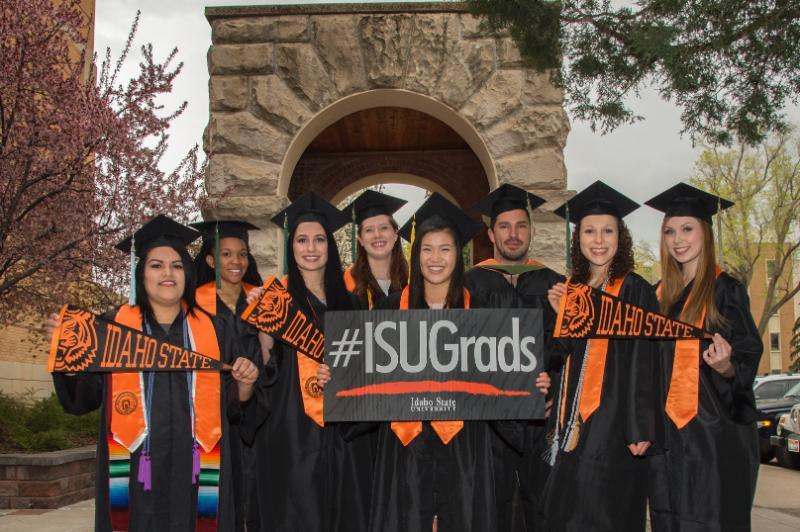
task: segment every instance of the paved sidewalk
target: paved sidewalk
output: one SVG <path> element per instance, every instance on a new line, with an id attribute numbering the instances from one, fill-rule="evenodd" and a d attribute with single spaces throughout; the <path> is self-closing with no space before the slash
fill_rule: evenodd
<path id="1" fill-rule="evenodd" d="M 757 492 L 752 515 L 752 532 L 796 532 L 800 530 L 800 472 L 779 467 L 773 463 L 761 467 Z M 89 500 L 55 510 L 0 510 L 0 532 L 87 532 L 93 530 L 93 518 L 94 500 Z"/>

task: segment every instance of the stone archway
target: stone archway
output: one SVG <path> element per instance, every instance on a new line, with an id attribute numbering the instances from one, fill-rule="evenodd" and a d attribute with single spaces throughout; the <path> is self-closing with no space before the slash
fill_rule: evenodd
<path id="1" fill-rule="evenodd" d="M 286 204 L 294 189 L 303 190 L 302 177 L 296 174 L 309 147 L 325 130 L 350 115 L 381 107 L 413 110 L 435 118 L 456 132 L 482 167 L 480 182 L 461 183 L 459 188 L 494 188 L 500 183 L 510 182 L 552 200 L 551 207 L 566 195 L 563 150 L 569 128 L 561 91 L 550 84 L 548 75 L 526 69 L 510 36 L 484 32 L 463 3 L 396 3 L 206 8 L 206 15 L 212 27 L 212 46 L 209 51 L 211 114 L 204 145 L 211 161 L 207 184 L 213 205 L 210 215 L 243 217 L 264 228 L 253 239 L 253 250 L 263 272 L 278 270 L 282 255 L 280 231 L 270 226 L 268 219 Z M 556 266 L 563 258 L 563 224 L 545 209 L 536 215 L 535 256 Z M 341 166 L 342 186 L 369 175 L 396 172 L 434 179 L 435 161 L 425 169 L 423 158 L 398 164 L 373 165 L 353 174 L 355 164 Z M 335 182 L 322 194 L 330 198 L 337 192 Z"/>

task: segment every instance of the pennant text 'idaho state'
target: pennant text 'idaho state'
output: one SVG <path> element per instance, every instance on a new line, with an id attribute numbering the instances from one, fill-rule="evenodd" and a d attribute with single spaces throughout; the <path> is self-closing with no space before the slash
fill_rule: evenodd
<path id="1" fill-rule="evenodd" d="M 84 372 L 152 371 L 222 370 L 230 368 L 217 360 L 181 347 L 160 341 L 137 330 L 119 324 L 78 308 L 66 305 L 61 310 L 59 324 L 53 335 L 48 366 L 48 371 L 59 373 Z"/>
<path id="2" fill-rule="evenodd" d="M 284 286 L 273 275 L 264 282 L 264 291 L 260 299 L 254 302 L 242 313 L 241 318 L 258 329 L 279 339 L 296 350 L 318 362 L 322 362 L 322 357 L 324 353 L 324 334 L 293 302 L 291 296 Z"/>
<path id="3" fill-rule="evenodd" d="M 629 303 L 588 285 L 579 283 L 567 283 L 567 291 L 561 300 L 553 336 L 559 338 L 644 338 L 669 340 L 674 339 L 701 338 L 711 338 L 710 334 L 700 328 L 678 321 Z"/>

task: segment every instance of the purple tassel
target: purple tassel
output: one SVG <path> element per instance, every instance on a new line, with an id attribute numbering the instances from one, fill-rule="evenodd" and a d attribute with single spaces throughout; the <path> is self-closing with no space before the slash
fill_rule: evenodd
<path id="1" fill-rule="evenodd" d="M 201 470 L 200 463 L 200 448 L 199 444 L 195 442 L 193 446 L 193 459 L 192 480 L 192 484 L 195 485 L 197 484 Z"/>
<path id="2" fill-rule="evenodd" d="M 144 485 L 144 491 L 151 491 L 152 487 L 151 462 L 148 452 L 142 451 L 139 458 L 138 475 L 138 481 Z"/>

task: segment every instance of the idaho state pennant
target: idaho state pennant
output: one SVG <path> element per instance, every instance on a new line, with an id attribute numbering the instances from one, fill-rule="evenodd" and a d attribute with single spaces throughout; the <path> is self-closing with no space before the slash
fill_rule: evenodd
<path id="1" fill-rule="evenodd" d="M 283 284 L 272 275 L 262 284 L 265 289 L 260 299 L 250 304 L 241 316 L 243 320 L 286 344 L 297 352 L 298 374 L 303 401 L 304 410 L 309 417 L 320 426 L 324 426 L 323 415 L 323 392 L 317 381 L 317 368 L 322 362 L 324 351 L 324 334 L 293 302 L 290 294 Z"/>
<path id="2" fill-rule="evenodd" d="M 213 371 L 229 370 L 230 366 L 214 358 L 158 340 L 139 331 L 73 306 L 67 305 L 61 308 L 59 324 L 53 335 L 48 364 L 48 371 L 56 373 L 91 372 L 172 371 L 208 370 Z"/>
<path id="3" fill-rule="evenodd" d="M 701 328 L 679 321 L 626 302 L 613 295 L 594 288 L 585 284 L 568 282 L 566 292 L 561 300 L 553 334 L 555 338 L 643 338 L 668 340 L 694 338 L 712 338 L 711 334 Z"/>

